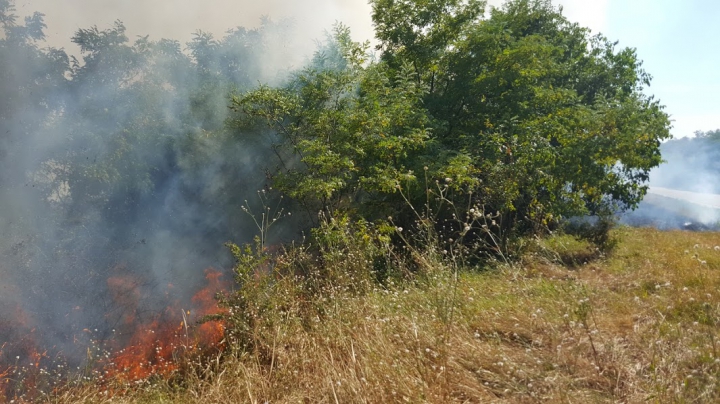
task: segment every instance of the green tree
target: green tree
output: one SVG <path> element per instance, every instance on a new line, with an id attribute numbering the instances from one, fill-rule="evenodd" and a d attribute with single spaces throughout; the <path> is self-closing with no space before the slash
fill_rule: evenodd
<path id="1" fill-rule="evenodd" d="M 449 155 L 464 155 L 479 186 L 471 190 L 477 203 L 502 212 L 505 229 L 528 227 L 559 217 L 604 212 L 635 207 L 645 194 L 649 171 L 660 163 L 660 141 L 669 137 L 669 120 L 658 101 L 643 94 L 651 78 L 643 69 L 633 49 L 621 49 L 601 35 L 591 36 L 589 30 L 568 21 L 548 0 L 513 0 L 481 19 L 475 2 L 407 0 L 403 1 L 372 1 L 383 59 L 399 64 L 406 61 L 422 66 L 417 78 L 431 88 L 423 100 L 433 121 L 433 137 Z"/>
<path id="2" fill-rule="evenodd" d="M 270 170 L 276 185 L 314 211 L 322 207 L 356 210 L 372 219 L 402 211 L 408 205 L 435 209 L 436 218 L 457 219 L 457 206 L 475 207 L 495 214 L 499 232 L 507 236 L 544 227 L 563 217 L 587 214 L 604 214 L 635 207 L 645 194 L 649 171 L 660 163 L 660 141 L 669 137 L 669 118 L 658 101 L 644 93 L 651 80 L 632 49 L 617 49 L 616 44 L 569 21 L 547 0 L 512 0 L 484 16 L 484 2 L 469 0 L 373 0 L 372 7 L 381 56 L 379 63 L 369 59 L 362 47 L 351 42 L 347 30 L 338 29 L 329 48 L 320 53 L 313 67 L 300 72 L 290 86 L 278 89 L 265 87 L 233 100 L 233 106 L 244 114 L 244 125 L 264 123 L 264 132 L 256 127 L 255 133 L 270 133 L 279 164 Z M 416 173 L 423 171 L 426 183 L 417 183 Z M 429 207 L 428 200 L 449 202 L 448 204 Z"/>
<path id="3" fill-rule="evenodd" d="M 276 159 L 275 166 L 268 167 L 275 183 L 281 190 L 297 200 L 310 212 L 327 209 L 355 209 L 370 206 L 377 212 L 398 209 L 392 198 L 398 184 L 415 181 L 415 174 L 421 162 L 419 158 L 430 136 L 427 126 L 428 121 L 421 103 L 425 88 L 416 81 L 407 65 L 391 80 L 385 64 L 368 63 L 367 45 L 352 42 L 347 28 L 339 25 L 327 47 L 319 52 L 310 67 L 301 71 L 287 87 L 277 89 L 264 86 L 232 100 L 233 108 L 241 113 L 240 122 L 242 129 L 255 128 L 247 136 L 270 135 Z"/>
<path id="4" fill-rule="evenodd" d="M 430 81 L 431 86 L 430 91 L 434 90 L 434 78 L 438 68 L 437 63 L 447 51 L 450 44 L 463 34 L 467 27 L 477 23 L 482 15 L 485 7 L 485 1 L 479 0 L 375 0 L 371 2 L 373 9 L 372 16 L 376 31 L 376 36 L 380 43 L 378 49 L 382 51 L 382 59 L 396 69 L 409 62 L 414 68 L 420 79 Z"/>
<path id="5" fill-rule="evenodd" d="M 45 23 L 43 13 L 36 12 L 25 18 L 23 24 L 18 24 L 13 0 L 0 0 L 0 179 L 0 200 L 5 192 L 10 196 L 28 183 L 27 173 L 39 164 L 46 149 L 51 147 L 55 139 L 40 136 L 49 123 L 65 106 L 63 94 L 68 90 L 67 76 L 71 69 L 68 56 L 62 49 L 43 47 Z"/>

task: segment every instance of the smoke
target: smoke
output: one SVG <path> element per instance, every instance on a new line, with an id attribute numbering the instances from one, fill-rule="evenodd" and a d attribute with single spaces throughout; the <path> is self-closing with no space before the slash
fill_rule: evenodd
<path id="1" fill-rule="evenodd" d="M 661 150 L 665 163 L 652 172 L 651 179 L 653 185 L 663 187 L 687 191 L 716 194 L 720 193 L 720 143 L 718 139 L 720 132 L 711 131 L 706 133 L 696 131 L 696 137 L 675 139 L 662 145 Z"/>
<path id="2" fill-rule="evenodd" d="M 88 361 L 86 347 L 92 340 L 129 342 L 137 328 L 165 316 L 197 319 L 207 310 L 194 299 L 208 281 L 207 268 L 215 268 L 229 280 L 232 260 L 222 243 L 249 243 L 258 230 L 242 209 L 246 199 L 256 213 L 265 208 L 257 203 L 256 192 L 267 187 L 269 135 L 263 132 L 241 133 L 227 126 L 229 95 L 264 83 L 279 84 L 306 61 L 334 20 L 348 22 L 358 39 L 370 38 L 369 7 L 366 3 L 323 0 L 286 2 L 174 1 L 64 1 L 36 0 L 19 5 L 17 13 L 30 19 L 10 22 L 6 0 L 0 2 L 0 93 L 0 334 L 0 375 L 5 365 L 27 363 L 38 351 L 80 365 Z M 295 223 L 290 223 L 275 234 L 275 240 L 297 237 Z M 46 13 L 46 42 L 41 39 L 43 20 L 31 13 L 36 10 Z"/>
<path id="3" fill-rule="evenodd" d="M 90 341 L 131 340 L 134 329 L 167 315 L 197 320 L 206 310 L 205 303 L 198 305 L 197 293 L 208 281 L 207 268 L 216 268 L 228 282 L 233 261 L 222 243 L 249 243 L 258 230 L 241 208 L 247 199 L 251 210 L 262 211 L 255 192 L 267 187 L 268 133 L 241 133 L 227 126 L 229 96 L 263 83 L 281 84 L 318 46 L 310 39 L 331 14 L 351 9 L 318 0 L 311 12 L 298 13 L 300 2 L 290 4 L 268 3 L 261 9 L 255 2 L 246 4 L 245 14 L 240 13 L 239 3 L 223 1 L 181 4 L 177 2 L 105 2 L 30 2 L 47 14 L 48 42 L 42 41 L 42 18 L 10 21 L 8 3 L 0 0 L 0 26 L 5 28 L 0 41 L 0 275 L 0 367 L 25 363 L 38 352 L 47 352 L 45 358 L 61 357 L 76 366 L 88 361 L 86 347 Z M 187 41 L 132 36 L 123 24 L 115 21 L 124 17 L 142 27 L 150 21 L 162 21 L 158 36 L 182 32 Z M 271 14 L 279 9 L 296 17 L 291 20 L 259 20 L 249 29 L 230 21 L 233 15 Z M 191 17 L 196 15 L 235 27 L 221 35 L 192 31 Z M 67 40 L 55 39 L 72 27 L 75 50 L 69 54 L 48 44 L 69 47 Z M 276 240 L 297 237 L 290 229 L 300 227 L 290 223 L 274 235 Z M 79 21 L 62 25 L 68 10 L 78 10 Z M 313 32 L 303 30 L 313 24 Z"/>
<path id="4" fill-rule="evenodd" d="M 314 50 L 314 41 L 323 39 L 324 31 L 340 20 L 351 28 L 356 38 L 368 40 L 374 37 L 372 28 L 370 6 L 366 0 L 282 0 L 254 1 L 212 0 L 204 1 L 182 0 L 155 0 L 151 1 L 133 0 L 116 1 L 104 0 L 68 0 L 60 2 L 53 0 L 31 0 L 18 3 L 18 15 L 28 15 L 38 10 L 45 12 L 49 35 L 48 44 L 57 47 L 64 47 L 75 54 L 75 47 L 67 41 L 78 29 L 97 25 L 103 27 L 111 26 L 117 20 L 123 21 L 128 28 L 128 36 L 133 39 L 139 35 L 150 35 L 150 39 L 172 38 L 184 43 L 190 40 L 193 32 L 201 30 L 220 37 L 229 29 L 240 26 L 252 29 L 260 26 L 261 17 L 268 16 L 277 21 L 289 20 L 296 28 L 293 35 L 296 41 L 291 47 L 288 43 L 278 44 L 285 50 L 285 54 L 296 61 Z"/>
<path id="5" fill-rule="evenodd" d="M 650 225 L 662 228 L 681 228 L 697 230 L 717 229 L 720 216 L 720 164 L 720 131 L 696 132 L 696 137 L 675 139 L 661 145 L 661 152 L 665 162 L 651 172 L 649 193 L 636 211 L 627 214 L 622 218 L 626 223 L 634 225 Z"/>

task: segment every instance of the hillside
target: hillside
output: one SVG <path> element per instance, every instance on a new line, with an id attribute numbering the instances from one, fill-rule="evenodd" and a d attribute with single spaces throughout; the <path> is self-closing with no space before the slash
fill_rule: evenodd
<path id="1" fill-rule="evenodd" d="M 293 310 L 277 305 L 285 321 L 256 323 L 254 349 L 199 364 L 187 364 L 192 371 L 179 383 L 152 380 L 144 384 L 99 387 L 95 382 L 68 390 L 47 401 L 56 403 L 155 402 L 180 403 L 411 402 L 582 402 L 716 402 L 720 397 L 717 378 L 720 367 L 717 350 L 718 324 L 720 317 L 720 234 L 623 228 L 613 234 L 619 241 L 611 255 L 596 257 L 590 246 L 566 236 L 545 239 L 529 246 L 521 264 L 480 270 L 461 269 L 457 283 L 444 268 L 429 269 L 425 278 L 376 288 L 361 296 L 336 288 L 323 304 L 323 320 L 304 322 L 293 316 Z"/>

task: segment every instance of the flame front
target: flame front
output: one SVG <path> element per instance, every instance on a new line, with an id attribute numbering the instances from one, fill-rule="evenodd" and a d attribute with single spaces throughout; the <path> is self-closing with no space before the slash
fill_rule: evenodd
<path id="1" fill-rule="evenodd" d="M 167 285 L 167 292 L 162 296 L 168 307 L 158 313 L 149 316 L 141 280 L 121 268 L 116 267 L 113 275 L 106 280 L 111 304 L 105 319 L 116 326 L 110 335 L 101 330 L 87 328 L 73 338 L 76 344 L 83 345 L 90 342 L 83 372 L 99 376 L 99 382 L 127 383 L 155 377 L 170 377 L 178 371 L 182 362 L 187 356 L 203 353 L 209 349 L 222 350 L 225 327 L 220 321 L 197 322 L 206 316 L 221 313 L 214 296 L 230 288 L 230 283 L 224 280 L 221 272 L 212 268 L 205 269 L 205 284 L 189 298 L 171 297 L 178 292 L 172 284 Z M 55 347 L 41 347 L 36 338 L 35 319 L 18 305 L 13 311 L 13 315 L 0 319 L 0 386 L 0 401 L 21 395 L 26 399 L 34 397 L 36 391 L 52 389 L 70 374 L 61 352 Z"/>
<path id="2" fill-rule="evenodd" d="M 141 380 L 155 375 L 166 377 L 178 370 L 178 359 L 184 355 L 196 353 L 209 347 L 215 347 L 219 349 L 224 335 L 224 325 L 218 321 L 211 321 L 196 325 L 197 321 L 208 315 L 220 313 L 215 298 L 216 294 L 226 289 L 228 285 L 222 281 L 222 273 L 210 267 L 205 272 L 206 285 L 191 298 L 191 310 L 185 312 L 177 302 L 147 323 L 138 323 L 135 311 L 140 306 L 132 299 L 139 299 L 139 293 L 134 293 L 132 280 L 112 277 L 108 284 L 113 291 L 113 299 L 120 299 L 118 303 L 132 309 L 121 317 L 124 329 L 131 329 L 129 339 L 116 349 L 103 366 L 107 378 L 125 382 Z"/>

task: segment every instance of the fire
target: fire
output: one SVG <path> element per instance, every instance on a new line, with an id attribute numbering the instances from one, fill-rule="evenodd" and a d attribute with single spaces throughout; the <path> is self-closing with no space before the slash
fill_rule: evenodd
<path id="1" fill-rule="evenodd" d="M 173 355 L 180 346 L 180 336 L 177 332 L 177 328 L 173 329 L 169 324 L 154 320 L 149 324 L 140 326 L 131 337 L 126 348 L 121 349 L 113 355 L 105 367 L 108 372 L 108 377 L 114 378 L 124 381 L 131 381 L 145 379 L 152 375 L 169 375 L 178 368 L 173 359 Z"/>
<path id="2" fill-rule="evenodd" d="M 194 294 L 191 300 L 192 310 L 185 312 L 177 302 L 162 313 L 148 322 L 137 324 L 135 312 L 139 306 L 136 300 L 141 297 L 132 280 L 121 278 L 112 278 L 108 280 L 108 285 L 113 291 L 111 295 L 127 308 L 133 309 L 122 316 L 125 328 L 132 327 L 131 335 L 122 348 L 116 349 L 114 353 L 104 365 L 107 378 L 126 382 L 146 379 L 151 376 L 168 376 L 178 370 L 178 364 L 176 359 L 180 356 L 199 352 L 203 348 L 214 346 L 219 348 L 224 334 L 224 326 L 218 321 L 206 322 L 196 327 L 194 323 L 208 315 L 220 313 L 215 298 L 217 293 L 227 289 L 227 283 L 222 281 L 222 273 L 209 267 L 205 272 L 206 286 Z"/>
<path id="3" fill-rule="evenodd" d="M 158 294 L 156 287 L 148 287 L 143 279 L 122 266 L 117 266 L 106 280 L 108 295 L 111 303 L 105 316 L 108 323 L 113 325 L 112 331 L 86 328 L 71 336 L 69 342 L 80 345 L 79 349 L 85 350 L 84 344 L 90 344 L 83 364 L 86 374 L 96 376 L 101 383 L 114 382 L 127 383 L 155 377 L 169 377 L 178 372 L 186 356 L 205 353 L 208 349 L 223 350 L 224 324 L 219 321 L 197 322 L 205 316 L 222 313 L 215 298 L 217 294 L 229 289 L 232 283 L 224 278 L 222 272 L 209 267 L 204 273 L 204 283 L 200 289 L 182 296 L 182 290 L 171 284 L 167 285 L 165 293 Z M 58 348 L 41 346 L 36 338 L 35 319 L 19 305 L 3 310 L 13 315 L 0 318 L 0 401 L 17 397 L 31 398 L 39 391 L 52 390 L 67 377 L 73 375 Z M 168 307 L 153 314 L 147 303 L 159 301 Z M 74 305 L 70 310 L 77 312 L 83 309 Z M 72 364 L 73 369 L 82 363 Z"/>
<path id="4" fill-rule="evenodd" d="M 133 325 L 135 321 L 135 315 L 137 311 L 141 297 L 140 285 L 138 281 L 127 275 L 123 276 L 115 276 L 107 279 L 107 285 L 114 303 L 122 308 L 122 323 L 129 326 Z"/>
<path id="5" fill-rule="evenodd" d="M 35 339 L 34 319 L 17 304 L 14 310 L 14 315 L 10 318 L 0 319 L 0 338 L 6 340 L 0 347 L 0 393 L 4 393 L 6 397 L 12 395 L 13 384 L 18 384 L 16 378 L 22 374 L 21 388 L 31 394 L 26 394 L 26 398 L 34 397 L 33 392 L 37 386 L 43 359 L 47 358 L 47 351 L 41 351 Z"/>
<path id="6" fill-rule="evenodd" d="M 221 312 L 217 305 L 215 298 L 216 294 L 227 289 L 229 285 L 221 280 L 222 274 L 211 268 L 205 269 L 205 277 L 207 281 L 206 287 L 197 292 L 192 299 L 192 303 L 197 306 L 196 313 L 201 317 L 207 316 L 213 314 L 218 314 Z M 203 344 L 209 344 L 218 343 L 222 340 L 224 333 L 224 325 L 220 322 L 214 321 L 202 323 L 199 327 L 198 332 L 200 339 Z"/>
<path id="7" fill-rule="evenodd" d="M 9 378 L 12 372 L 11 368 L 7 366 L 3 366 L 5 367 L 0 367 L 0 392 L 4 392 L 6 396 L 9 389 L 10 378 Z M 8 343 L 3 343 L 0 347 L 0 357 L 4 356 L 3 355 L 3 351 L 7 344 Z"/>

